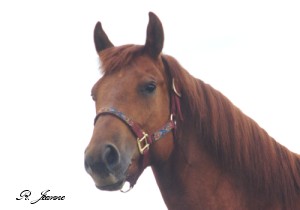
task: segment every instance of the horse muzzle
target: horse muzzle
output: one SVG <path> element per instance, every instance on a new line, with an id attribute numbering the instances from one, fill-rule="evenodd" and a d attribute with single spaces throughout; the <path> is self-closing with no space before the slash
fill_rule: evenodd
<path id="1" fill-rule="evenodd" d="M 94 181 L 97 188 L 101 190 L 105 190 L 110 191 L 120 190 L 123 186 L 126 180 L 127 176 L 127 171 L 131 162 L 129 158 L 124 155 L 122 156 L 117 147 L 112 144 L 108 144 L 103 146 L 99 150 L 101 151 L 90 150 L 88 147 L 85 153 L 85 158 L 84 162 L 85 168 L 88 174 L 90 174 Z"/>

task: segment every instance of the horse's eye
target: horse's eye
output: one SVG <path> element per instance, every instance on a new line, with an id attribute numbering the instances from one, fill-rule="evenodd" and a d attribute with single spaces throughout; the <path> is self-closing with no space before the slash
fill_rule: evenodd
<path id="1" fill-rule="evenodd" d="M 144 92 L 150 94 L 148 93 L 153 93 L 154 92 L 156 88 L 156 84 L 154 83 L 151 83 L 147 84 L 144 88 Z"/>

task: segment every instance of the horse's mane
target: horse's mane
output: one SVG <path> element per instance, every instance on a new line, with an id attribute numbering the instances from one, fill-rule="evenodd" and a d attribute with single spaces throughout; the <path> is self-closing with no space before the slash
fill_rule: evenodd
<path id="1" fill-rule="evenodd" d="M 253 120 L 245 115 L 236 107 L 223 95 L 209 85 L 193 77 L 185 70 L 180 65 L 174 58 L 164 55 L 163 58 L 164 62 L 171 74 L 176 80 L 182 95 L 182 108 L 185 119 L 195 119 L 194 125 L 199 137 L 199 142 L 203 143 L 207 150 L 212 154 L 223 169 L 231 173 L 253 193 L 260 196 L 265 196 L 265 199 L 276 200 L 281 200 L 287 207 L 291 207 L 293 202 L 300 193 L 300 157 L 275 141 L 272 137 Z"/>
<path id="2" fill-rule="evenodd" d="M 236 107 L 222 94 L 204 82 L 193 77 L 184 69 L 180 65 L 173 57 L 165 55 L 161 55 L 164 64 L 168 75 L 174 78 L 179 89 L 182 95 L 181 103 L 184 119 L 194 119 L 193 125 L 199 139 L 199 143 L 202 143 L 220 166 L 229 173 L 232 173 L 240 183 L 248 189 L 250 193 L 269 199 L 270 202 L 274 200 L 281 201 L 287 208 L 293 206 L 293 202 L 300 193 L 300 160 L 299 156 L 291 152 L 283 146 L 278 143 L 264 130 L 253 120 L 245 115 Z M 103 73 L 108 74 L 118 70 L 122 67 L 128 65 L 138 56 L 143 55 L 143 47 L 136 45 L 126 45 L 119 47 L 109 48 L 101 52 L 100 55 Z"/>

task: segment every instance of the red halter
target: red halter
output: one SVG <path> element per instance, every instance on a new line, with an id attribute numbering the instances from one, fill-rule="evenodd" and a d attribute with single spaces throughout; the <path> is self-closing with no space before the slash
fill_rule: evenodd
<path id="1" fill-rule="evenodd" d="M 137 138 L 137 144 L 139 151 L 143 158 L 142 162 L 142 166 L 141 170 L 143 171 L 146 167 L 150 165 L 150 160 L 149 153 L 150 145 L 157 141 L 163 137 L 172 130 L 176 131 L 176 121 L 175 119 L 178 113 L 181 120 L 183 119 L 180 106 L 180 99 L 181 95 L 177 91 L 174 84 L 174 78 L 172 85 L 173 91 L 171 95 L 171 112 L 169 121 L 157 131 L 152 134 L 148 134 L 141 128 L 140 124 L 134 121 L 123 113 L 112 107 L 108 107 L 102 108 L 98 111 L 96 116 L 94 120 L 94 126 L 101 115 L 107 115 L 107 114 L 115 116 L 126 124 Z M 130 180 L 128 180 L 130 183 L 130 188 L 132 188 L 136 182 L 138 177 L 134 177 Z"/>

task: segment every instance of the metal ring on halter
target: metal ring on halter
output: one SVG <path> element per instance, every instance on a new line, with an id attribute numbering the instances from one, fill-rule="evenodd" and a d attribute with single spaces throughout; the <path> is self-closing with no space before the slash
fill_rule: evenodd
<path id="1" fill-rule="evenodd" d="M 173 121 L 174 114 L 171 114 L 170 117 L 170 121 Z"/>
<path id="2" fill-rule="evenodd" d="M 132 186 L 131 186 L 130 182 L 126 181 L 123 186 L 122 189 L 119 190 L 123 193 L 127 193 L 134 187 Z M 123 190 L 123 188 L 125 184 L 126 183 L 128 182 L 130 186 L 127 190 Z"/>
<path id="3" fill-rule="evenodd" d="M 176 79 L 172 78 L 172 87 L 175 94 L 179 97 L 181 97 L 181 95 L 177 90 L 175 84 L 175 80 Z"/>

